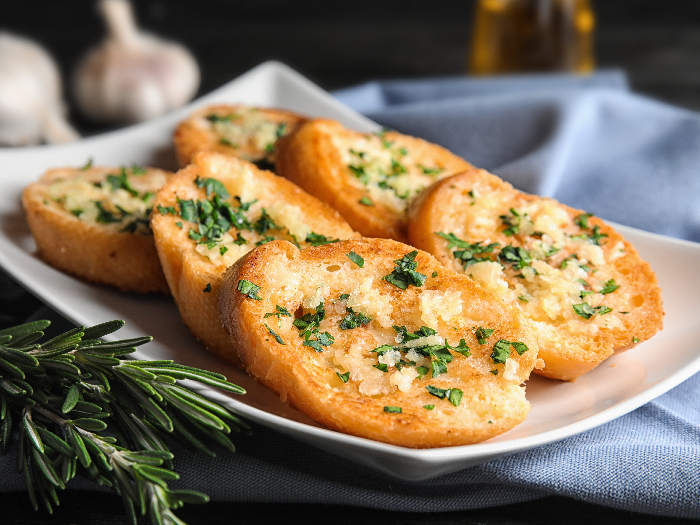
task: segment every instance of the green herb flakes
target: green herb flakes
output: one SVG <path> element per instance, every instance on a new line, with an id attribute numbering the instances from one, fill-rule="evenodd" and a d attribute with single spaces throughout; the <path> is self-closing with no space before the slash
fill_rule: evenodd
<path id="1" fill-rule="evenodd" d="M 265 323 L 263 321 L 263 324 L 266 328 L 268 330 L 269 334 L 273 336 L 277 342 L 281 345 L 285 345 L 286 347 L 286 344 L 279 334 L 278 334 L 273 330 Z"/>
<path id="2" fill-rule="evenodd" d="M 350 375 L 350 373 L 349 371 L 342 374 L 336 372 L 336 375 L 344 382 L 342 383 L 347 383 L 349 379 Z"/>
<path id="3" fill-rule="evenodd" d="M 261 300 L 261 298 L 258 294 L 261 288 L 257 285 L 245 279 L 238 281 L 237 290 L 247 297 L 251 299 L 257 300 Z"/>
<path id="4" fill-rule="evenodd" d="M 212 289 L 211 285 L 212 284 L 208 283 L 207 284 L 203 290 L 204 293 L 210 293 Z"/>
<path id="5" fill-rule="evenodd" d="M 415 259 L 418 254 L 418 251 L 412 251 L 400 259 L 394 261 L 396 266 L 392 273 L 382 279 L 403 290 L 407 289 L 409 285 L 419 286 L 423 285 L 427 276 L 416 271 L 418 266 Z"/>
<path id="6" fill-rule="evenodd" d="M 359 312 L 355 312 L 352 308 L 346 308 L 347 315 L 339 322 L 339 326 L 341 330 L 347 330 L 357 328 L 365 325 L 371 323 L 371 318 Z"/>
<path id="7" fill-rule="evenodd" d="M 358 202 L 363 205 L 368 206 L 374 206 L 374 204 L 371 199 L 366 196 L 363 196 Z"/>
<path id="8" fill-rule="evenodd" d="M 480 345 L 486 344 L 488 339 L 492 336 L 495 330 L 487 328 L 480 327 L 475 328 L 475 335 Z"/>
<path id="9" fill-rule="evenodd" d="M 389 413 L 402 413 L 402 409 L 401 407 L 393 406 L 385 406 L 384 408 L 384 412 Z"/>
<path id="10" fill-rule="evenodd" d="M 603 288 L 604 289 L 601 289 L 599 293 L 606 295 L 607 294 L 612 293 L 618 289 L 620 287 L 616 283 L 614 279 L 609 279 L 605 284 Z"/>
<path id="11" fill-rule="evenodd" d="M 353 251 L 352 251 L 347 254 L 348 258 L 360 268 L 363 268 L 364 264 L 364 258 L 357 254 Z"/>
<path id="12" fill-rule="evenodd" d="M 334 239 L 317 233 L 311 232 L 306 236 L 305 242 L 309 243 L 312 246 L 318 246 L 327 244 L 336 243 L 340 241 L 339 239 Z"/>

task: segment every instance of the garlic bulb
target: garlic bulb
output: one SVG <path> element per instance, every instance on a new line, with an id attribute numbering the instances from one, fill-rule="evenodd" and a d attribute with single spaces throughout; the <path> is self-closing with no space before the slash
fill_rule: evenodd
<path id="1" fill-rule="evenodd" d="M 57 67 L 46 51 L 33 41 L 7 33 L 0 32 L 0 144 L 15 146 L 31 145 L 46 142 L 52 143 L 73 141 L 80 137 L 65 119 L 65 109 L 61 97 L 61 78 Z"/>
<path id="2" fill-rule="evenodd" d="M 190 53 L 181 46 L 138 31 L 135 25 L 130 3 L 126 0 L 101 0 L 98 5 L 108 28 L 108 35 L 101 45 L 87 54 L 77 68 L 73 81 L 74 98 L 78 107 L 85 116 L 102 122 L 127 123 L 143 121 L 162 114 L 183 105 L 193 97 L 199 85 L 199 70 L 196 62 Z"/>

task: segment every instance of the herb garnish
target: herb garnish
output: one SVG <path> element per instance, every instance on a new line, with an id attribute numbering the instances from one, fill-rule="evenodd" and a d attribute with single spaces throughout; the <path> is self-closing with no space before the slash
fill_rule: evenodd
<path id="1" fill-rule="evenodd" d="M 306 236 L 305 241 L 312 246 L 317 246 L 334 243 L 340 242 L 340 239 L 334 239 L 317 233 L 311 232 Z"/>
<path id="2" fill-rule="evenodd" d="M 446 399 L 455 406 L 459 406 L 461 402 L 463 395 L 463 391 L 457 388 L 447 389 L 443 389 L 436 387 L 432 385 L 427 385 L 426 389 L 430 394 L 441 399 Z"/>
<path id="3" fill-rule="evenodd" d="M 389 413 L 402 413 L 402 409 L 401 407 L 393 406 L 385 406 L 384 408 L 384 412 Z"/>
<path id="4" fill-rule="evenodd" d="M 499 339 L 494 346 L 491 356 L 494 363 L 503 365 L 510 356 L 510 350 L 511 346 L 515 349 L 519 356 L 528 351 L 528 347 L 523 342 L 511 342 L 503 339 Z"/>
<path id="5" fill-rule="evenodd" d="M 267 328 L 268 331 L 275 339 L 280 345 L 286 345 L 286 344 L 279 334 L 278 334 L 273 330 L 265 323 L 263 321 L 263 325 Z"/>
<path id="6" fill-rule="evenodd" d="M 403 290 L 407 289 L 409 285 L 422 286 L 426 280 L 427 276 L 416 271 L 418 266 L 415 259 L 418 254 L 417 250 L 404 255 L 401 259 L 394 261 L 396 266 L 392 273 L 383 277 L 384 280 L 397 287 Z"/>
<path id="7" fill-rule="evenodd" d="M 352 251 L 347 254 L 348 258 L 359 267 L 363 269 L 364 263 L 364 258 L 357 254 L 353 251 Z"/>
<path id="8" fill-rule="evenodd" d="M 461 248 L 453 252 L 453 256 L 462 262 L 464 268 L 478 262 L 491 261 L 494 248 L 500 247 L 500 243 L 491 243 L 488 245 L 484 245 L 480 242 L 474 243 L 469 243 L 459 238 L 452 233 L 447 234 L 442 232 L 434 232 L 439 236 L 448 241 L 448 250 L 454 247 Z"/>
<path id="9" fill-rule="evenodd" d="M 245 279 L 243 279 L 238 281 L 237 290 L 239 291 L 248 298 L 256 300 L 262 300 L 258 293 L 261 289 L 259 286 Z"/>
<path id="10" fill-rule="evenodd" d="M 594 307 L 589 304 L 584 302 L 584 303 L 577 304 L 571 305 L 576 313 L 577 314 L 585 319 L 590 319 L 593 315 L 597 314 L 602 315 L 606 314 L 612 311 L 612 309 L 606 306 L 602 305 Z"/>
<path id="11" fill-rule="evenodd" d="M 355 312 L 352 308 L 346 308 L 347 315 L 339 322 L 339 326 L 341 330 L 347 330 L 357 328 L 365 325 L 371 323 L 371 318 L 359 312 Z"/>

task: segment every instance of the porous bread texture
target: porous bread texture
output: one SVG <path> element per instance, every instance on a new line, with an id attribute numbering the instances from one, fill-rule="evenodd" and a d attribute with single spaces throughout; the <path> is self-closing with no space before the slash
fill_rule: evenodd
<path id="1" fill-rule="evenodd" d="M 148 223 L 148 215 L 155 193 L 172 174 L 155 168 L 140 168 L 90 167 L 85 169 L 65 167 L 48 170 L 41 178 L 24 189 L 22 199 L 27 221 L 41 257 L 48 263 L 58 269 L 93 282 L 114 286 L 125 291 L 170 293 L 156 251 L 153 236 Z"/>
<path id="2" fill-rule="evenodd" d="M 289 242 L 277 241 L 261 246 L 241 259 L 227 271 L 219 296 L 221 319 L 248 373 L 292 406 L 333 430 L 401 446 L 419 448 L 461 445 L 479 442 L 500 434 L 522 422 L 529 410 L 523 384 L 537 362 L 537 341 L 518 310 L 507 305 L 465 276 L 442 267 L 435 257 L 393 240 L 364 238 L 299 250 Z M 383 279 L 394 271 L 398 261 L 414 251 L 416 270 L 427 277 L 421 286 L 411 284 L 404 290 Z M 462 340 L 470 347 L 470 357 L 451 350 L 445 373 L 433 375 L 436 365 L 423 351 L 428 344 L 445 351 L 445 340 L 455 349 Z M 491 356 L 495 344 L 502 339 L 527 345 L 521 356 L 512 347 L 504 365 L 495 363 Z M 302 315 L 317 315 L 320 308 L 326 315 L 307 340 L 294 322 Z M 425 389 L 429 386 L 463 395 L 457 403 L 433 395 Z M 412 334 L 424 327 L 436 330 L 406 343 L 396 327 L 403 327 Z M 342 329 L 342 321 L 358 314 L 368 317 L 355 328 Z M 474 330 L 480 327 L 494 330 L 481 345 Z M 308 345 L 318 338 L 321 352 Z M 245 289 L 246 282 L 259 286 L 259 290 Z M 386 344 L 384 352 L 372 351 Z"/>
<path id="3" fill-rule="evenodd" d="M 332 120 L 317 119 L 306 122 L 296 131 L 278 142 L 276 163 L 278 172 L 339 211 L 354 229 L 366 236 L 386 238 L 407 242 L 407 208 L 411 200 L 423 189 L 438 180 L 468 168 L 471 164 L 441 147 L 424 140 L 395 132 L 373 133 L 361 133 L 344 128 L 340 123 Z"/>
<path id="4" fill-rule="evenodd" d="M 158 252 L 166 278 L 183 320 L 193 334 L 213 353 L 237 365 L 238 359 L 230 344 L 219 319 L 217 298 L 221 280 L 226 269 L 240 257 L 268 238 L 295 240 L 302 246 L 310 245 L 305 239 L 312 233 L 335 239 L 348 238 L 357 235 L 336 211 L 322 203 L 287 180 L 238 158 L 214 152 L 200 152 L 195 155 L 191 164 L 177 172 L 176 176 L 158 192 L 152 216 L 152 224 Z M 183 208 L 195 209 L 197 201 L 209 205 L 218 197 L 209 191 L 204 183 L 207 178 L 221 182 L 229 196 L 220 200 L 242 215 L 249 225 L 262 224 L 264 214 L 281 229 L 270 228 L 258 231 L 241 224 L 232 227 L 217 239 L 205 237 L 196 239 L 202 232 L 197 220 L 190 221 L 182 217 Z"/>
<path id="5" fill-rule="evenodd" d="M 615 351 L 648 339 L 662 328 L 664 312 L 660 288 L 653 270 L 621 235 L 600 219 L 547 198 L 526 194 L 515 189 L 508 183 L 484 170 L 472 169 L 442 181 L 425 191 L 415 202 L 410 212 L 409 233 L 412 244 L 431 253 L 447 267 L 469 275 L 482 286 L 522 312 L 540 339 L 540 355 L 546 366 L 535 372 L 554 379 L 571 380 L 594 368 Z M 465 248 L 439 236 L 438 232 L 456 237 L 469 244 L 480 243 L 480 248 L 467 247 L 475 256 L 476 263 L 465 265 L 466 257 L 459 253 Z M 497 243 L 488 252 L 477 253 L 493 243 Z M 526 249 L 526 254 L 518 252 L 506 246 Z"/>
<path id="6" fill-rule="evenodd" d="M 274 166 L 275 154 L 275 143 L 278 138 L 295 130 L 307 117 L 285 110 L 270 108 L 261 108 L 237 104 L 238 105 L 213 105 L 200 108 L 177 126 L 173 137 L 177 158 L 181 167 L 186 166 L 197 151 L 216 151 L 235 156 L 256 163 L 265 163 L 267 168 Z"/>

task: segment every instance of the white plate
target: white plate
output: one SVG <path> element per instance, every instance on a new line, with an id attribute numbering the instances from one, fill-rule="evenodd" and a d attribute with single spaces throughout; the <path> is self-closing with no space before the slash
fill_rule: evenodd
<path id="1" fill-rule="evenodd" d="M 559 440 L 610 421 L 655 398 L 700 370 L 700 318 L 697 314 L 700 288 L 700 244 L 675 240 L 621 226 L 616 226 L 656 270 L 661 285 L 667 314 L 663 331 L 651 340 L 613 357 L 575 382 L 564 383 L 533 376 L 526 389 L 533 408 L 524 423 L 505 434 L 481 444 L 425 450 L 413 450 L 349 436 L 321 428 L 310 419 L 281 403 L 278 398 L 236 369 L 209 356 L 181 323 L 176 307 L 170 298 L 126 294 L 82 282 L 52 269 L 35 256 L 35 247 L 25 222 L 19 200 L 22 187 L 38 178 L 46 168 L 64 165 L 80 166 L 90 157 L 98 164 L 124 165 L 134 163 L 175 168 L 175 160 L 170 138 L 175 124 L 199 105 L 217 102 L 238 102 L 286 108 L 310 115 L 332 117 L 357 130 L 375 130 L 379 126 L 341 105 L 325 92 L 282 64 L 267 62 L 185 108 L 153 121 L 67 145 L 0 149 L 0 265 L 28 289 L 77 324 L 89 326 L 112 319 L 124 319 L 128 324 L 117 334 L 121 339 L 151 334 L 155 341 L 140 349 L 139 359 L 173 359 L 181 363 L 217 371 L 249 390 L 245 396 L 230 396 L 206 389 L 206 393 L 250 419 L 319 448 L 406 480 L 421 480 L 480 464 L 495 458 Z"/>

